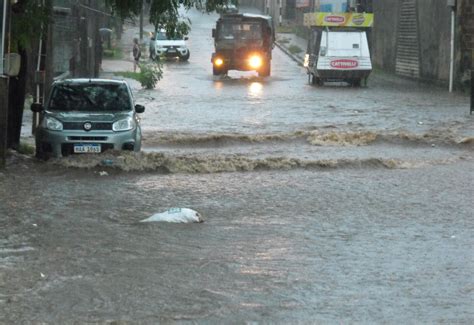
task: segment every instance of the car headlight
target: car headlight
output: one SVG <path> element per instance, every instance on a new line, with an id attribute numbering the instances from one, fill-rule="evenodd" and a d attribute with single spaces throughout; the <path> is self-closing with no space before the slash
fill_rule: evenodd
<path id="1" fill-rule="evenodd" d="M 136 124 L 133 118 L 130 117 L 125 119 L 117 121 L 112 125 L 112 130 L 117 132 L 118 131 L 126 131 L 134 129 L 136 126 Z"/>
<path id="2" fill-rule="evenodd" d="M 63 124 L 58 120 L 52 117 L 45 117 L 42 121 L 41 127 L 42 127 L 46 129 L 55 131 L 59 131 L 63 130 Z"/>

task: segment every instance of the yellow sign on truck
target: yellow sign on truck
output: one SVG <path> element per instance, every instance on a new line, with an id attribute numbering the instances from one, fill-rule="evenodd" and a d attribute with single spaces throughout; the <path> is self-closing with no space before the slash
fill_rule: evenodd
<path id="1" fill-rule="evenodd" d="M 373 26 L 374 20 L 374 15 L 366 13 L 338 13 L 316 12 L 311 13 L 306 13 L 304 16 L 304 25 L 308 27 L 366 27 L 368 28 Z"/>

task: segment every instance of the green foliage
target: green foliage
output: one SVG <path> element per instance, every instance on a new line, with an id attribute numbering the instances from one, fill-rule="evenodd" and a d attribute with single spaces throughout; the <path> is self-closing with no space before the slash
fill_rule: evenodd
<path id="1" fill-rule="evenodd" d="M 163 74 L 162 67 L 161 65 L 155 62 L 151 62 L 149 63 L 144 63 L 139 65 L 140 69 L 140 76 L 139 81 L 144 88 L 149 89 L 154 89 L 158 81 L 162 79 Z"/>
<path id="2" fill-rule="evenodd" d="M 162 79 L 163 73 L 161 65 L 155 62 L 151 62 L 149 63 L 145 63 L 139 64 L 140 70 L 139 72 L 119 72 L 115 73 L 115 75 L 136 80 L 140 83 L 143 88 L 150 89 L 154 89 L 158 81 Z"/>
<path id="3" fill-rule="evenodd" d="M 39 4 L 39 2 L 35 0 L 23 0 L 12 6 L 11 32 L 13 41 L 11 44 L 11 51 L 15 52 L 19 50 L 19 48 L 28 48 L 33 43 L 32 41 L 40 38 L 42 32 L 46 31 L 51 18 L 51 13 L 47 4 L 45 5 Z"/>
<path id="4" fill-rule="evenodd" d="M 289 53 L 296 54 L 301 53 L 303 51 L 299 46 L 295 45 L 292 45 L 287 49 L 291 52 Z"/>
<path id="5" fill-rule="evenodd" d="M 103 52 L 103 57 L 109 59 L 114 59 L 118 60 L 123 58 L 123 53 L 121 49 L 119 48 L 113 48 L 111 49 L 104 49 Z"/>
<path id="6" fill-rule="evenodd" d="M 32 145 L 27 143 L 21 142 L 18 148 L 17 147 L 17 152 L 21 154 L 28 155 L 33 155 L 35 152 L 35 147 Z"/>
<path id="7" fill-rule="evenodd" d="M 178 11 L 181 6 L 188 10 L 193 7 L 206 12 L 214 11 L 217 7 L 230 2 L 237 5 L 239 0 L 152 0 L 106 0 L 106 4 L 113 10 L 114 14 L 124 19 L 138 15 L 143 4 L 144 3 L 150 4 L 150 9 L 149 13 L 150 21 L 155 27 L 155 29 L 165 29 L 170 36 L 183 36 L 189 34 L 190 25 L 190 21 L 181 16 Z"/>

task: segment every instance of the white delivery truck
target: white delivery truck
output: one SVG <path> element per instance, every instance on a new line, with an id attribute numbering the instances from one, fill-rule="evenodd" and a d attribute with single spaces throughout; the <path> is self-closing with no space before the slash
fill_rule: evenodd
<path id="1" fill-rule="evenodd" d="M 343 81 L 355 86 L 360 86 L 363 82 L 367 85 L 367 80 L 372 70 L 372 66 L 367 33 L 367 29 L 373 26 L 373 14 L 357 13 L 343 13 L 339 14 L 318 12 L 316 13 L 310 13 L 305 15 L 305 25 L 311 28 L 311 36 L 308 42 L 308 46 L 304 64 L 306 68 L 310 82 L 317 85 L 323 85 L 325 81 Z"/>

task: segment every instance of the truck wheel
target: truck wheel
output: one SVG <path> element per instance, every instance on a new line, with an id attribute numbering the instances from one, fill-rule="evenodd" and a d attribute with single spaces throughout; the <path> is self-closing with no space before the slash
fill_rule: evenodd
<path id="1" fill-rule="evenodd" d="M 224 74 L 224 71 L 222 69 L 216 68 L 214 65 L 213 68 L 213 75 L 215 76 L 219 76 Z"/>
<path id="2" fill-rule="evenodd" d="M 258 70 L 258 75 L 261 77 L 269 77 L 271 74 L 271 63 L 269 60 L 259 72 Z"/>
<path id="3" fill-rule="evenodd" d="M 44 151 L 43 145 L 42 144 L 38 144 L 36 147 L 35 153 L 35 157 L 40 160 L 46 161 L 49 160 L 50 156 L 50 154 Z"/>
<path id="4" fill-rule="evenodd" d="M 361 79 L 354 79 L 352 82 L 352 86 L 355 87 L 361 87 Z"/>
<path id="5" fill-rule="evenodd" d="M 323 86 L 324 84 L 324 83 L 322 79 L 318 77 L 313 74 L 312 77 L 312 84 L 318 86 Z"/>

